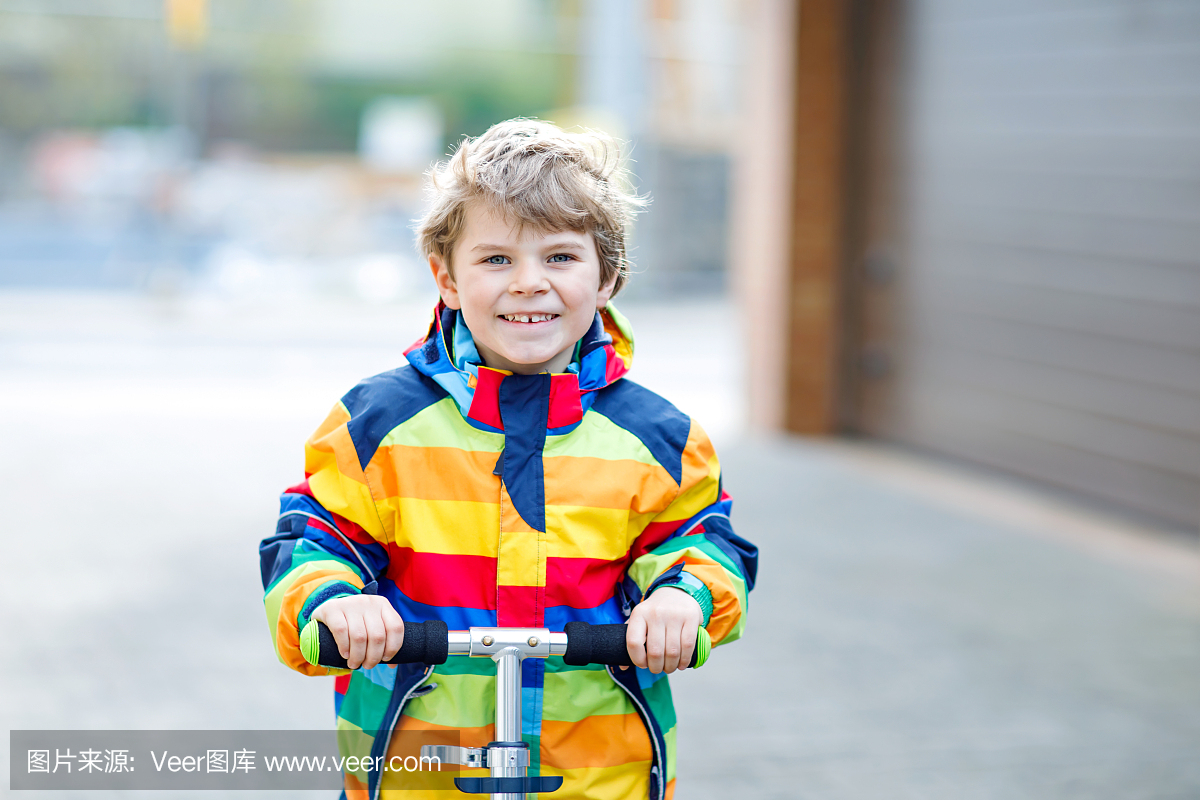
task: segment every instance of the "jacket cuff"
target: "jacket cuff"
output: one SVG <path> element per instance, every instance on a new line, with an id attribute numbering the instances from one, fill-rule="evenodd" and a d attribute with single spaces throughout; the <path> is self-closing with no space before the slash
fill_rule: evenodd
<path id="1" fill-rule="evenodd" d="M 713 610 L 713 598 L 710 590 L 702 581 L 685 571 L 681 571 L 676 575 L 656 582 L 647 593 L 647 597 L 655 591 L 664 586 L 682 590 L 695 599 L 700 606 L 702 613 L 701 627 L 706 627 L 709 623 Z"/>
<path id="2" fill-rule="evenodd" d="M 345 596 L 351 596 L 361 594 L 360 590 L 351 584 L 341 581 L 330 581 L 319 586 L 310 594 L 309 598 L 305 601 L 297 618 L 297 631 L 303 631 L 304 627 L 310 622 L 311 614 L 323 603 L 329 600 Z"/>

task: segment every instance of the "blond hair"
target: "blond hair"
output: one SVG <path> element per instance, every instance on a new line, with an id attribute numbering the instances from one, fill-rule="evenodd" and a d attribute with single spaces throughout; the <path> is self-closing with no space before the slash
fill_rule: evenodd
<path id="1" fill-rule="evenodd" d="M 592 234 L 599 255 L 601 286 L 615 276 L 614 296 L 630 275 L 626 247 L 626 230 L 634 214 L 647 201 L 630 190 L 628 170 L 621 163 L 619 145 L 610 137 L 598 132 L 569 133 L 548 122 L 518 118 L 495 124 L 479 137 L 463 139 L 449 159 L 436 165 L 427 173 L 430 208 L 416 224 L 418 245 L 425 259 L 437 254 L 451 269 L 450 256 L 463 231 L 467 207 L 476 202 L 499 212 L 521 230 L 527 225 L 544 232 L 570 230 Z"/>

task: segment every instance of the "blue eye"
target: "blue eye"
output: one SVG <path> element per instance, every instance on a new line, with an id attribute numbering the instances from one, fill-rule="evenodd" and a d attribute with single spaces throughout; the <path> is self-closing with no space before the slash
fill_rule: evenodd
<path id="1" fill-rule="evenodd" d="M 493 256 L 489 257 L 485 260 L 485 263 L 496 265 L 503 265 L 509 262 L 506 256 L 498 255 Z"/>
<path id="2" fill-rule="evenodd" d="M 550 260 L 553 263 L 565 263 L 566 261 L 575 260 L 575 257 L 569 254 L 557 254 L 552 256 Z"/>

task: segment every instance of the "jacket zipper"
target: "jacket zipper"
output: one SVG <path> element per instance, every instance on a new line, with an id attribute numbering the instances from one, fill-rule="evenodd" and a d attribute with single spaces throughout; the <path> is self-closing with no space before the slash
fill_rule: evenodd
<path id="1" fill-rule="evenodd" d="M 655 756 L 655 766 L 659 767 L 658 790 L 658 797 L 651 800 L 664 800 L 666 783 L 665 774 L 665 760 L 659 748 L 658 738 L 655 734 L 651 722 L 651 718 L 647 709 L 637 697 L 616 678 L 614 667 L 608 666 L 606 670 L 612 679 L 633 702 L 637 708 L 651 740 Z"/>
<path id="2" fill-rule="evenodd" d="M 415 691 L 425 683 L 434 670 L 434 666 L 427 666 L 422 678 L 411 687 L 407 691 L 398 705 L 395 714 L 387 726 L 387 733 L 382 752 L 385 756 L 396 725 L 404 707 Z M 381 771 L 370 800 L 377 800 L 381 789 L 382 781 L 382 771 Z"/>

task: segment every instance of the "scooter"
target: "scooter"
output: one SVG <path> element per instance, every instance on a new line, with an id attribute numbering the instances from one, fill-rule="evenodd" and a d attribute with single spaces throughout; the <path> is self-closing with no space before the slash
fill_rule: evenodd
<path id="1" fill-rule="evenodd" d="M 437 759 L 441 762 L 491 770 L 488 778 L 454 778 L 455 787 L 466 794 L 490 794 L 493 800 L 522 800 L 529 793 L 555 792 L 563 784 L 562 776 L 528 776 L 529 745 L 521 740 L 521 666 L 524 659 L 562 656 L 566 665 L 633 666 L 626 647 L 626 624 L 594 625 L 580 621 L 567 623 L 563 632 L 552 632 L 546 628 L 517 628 L 473 627 L 468 630 L 450 631 L 444 622 L 434 620 L 422 623 L 406 622 L 402 646 L 388 664 L 421 663 L 428 665 L 444 664 L 449 656 L 488 657 L 496 663 L 495 740 L 482 749 L 443 745 L 426 745 L 421 748 L 421 758 Z M 324 623 L 311 620 L 301 632 L 300 645 L 304 658 L 314 665 L 345 669 L 348 663 L 340 654 L 332 633 Z M 707 661 L 712 645 L 707 631 L 700 626 L 690 666 L 696 669 Z"/>

